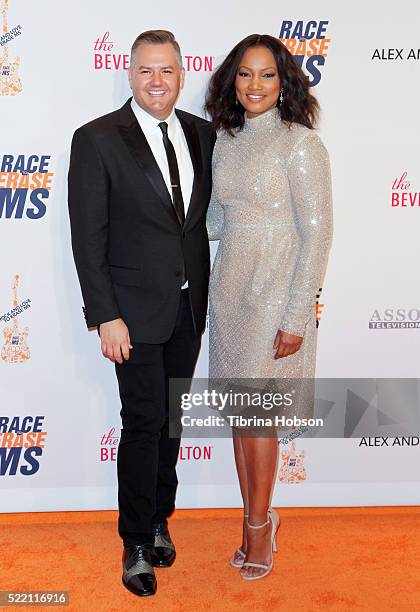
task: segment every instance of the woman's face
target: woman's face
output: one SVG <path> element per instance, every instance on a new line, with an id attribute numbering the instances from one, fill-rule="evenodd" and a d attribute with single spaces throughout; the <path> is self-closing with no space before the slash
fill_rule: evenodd
<path id="1" fill-rule="evenodd" d="M 263 46 L 250 47 L 244 54 L 240 62 L 235 80 L 236 94 L 238 100 L 246 110 L 247 116 L 251 118 L 259 115 L 276 106 L 280 94 L 281 86 L 280 80 L 274 56 L 268 48 Z"/>

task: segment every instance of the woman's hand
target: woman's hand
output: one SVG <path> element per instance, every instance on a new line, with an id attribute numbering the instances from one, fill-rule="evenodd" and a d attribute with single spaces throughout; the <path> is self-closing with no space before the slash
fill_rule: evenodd
<path id="1" fill-rule="evenodd" d="M 283 331 L 279 329 L 274 340 L 273 348 L 276 352 L 273 359 L 277 359 L 291 355 L 297 352 L 300 348 L 302 344 L 303 338 Z"/>

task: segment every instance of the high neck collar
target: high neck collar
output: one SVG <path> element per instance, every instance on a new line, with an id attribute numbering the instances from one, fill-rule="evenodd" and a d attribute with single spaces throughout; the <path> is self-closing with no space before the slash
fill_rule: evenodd
<path id="1" fill-rule="evenodd" d="M 244 128 L 248 131 L 263 131 L 271 129 L 279 125 L 280 121 L 281 121 L 278 107 L 273 108 L 268 110 L 253 118 L 248 118 L 245 112 L 244 119 Z"/>

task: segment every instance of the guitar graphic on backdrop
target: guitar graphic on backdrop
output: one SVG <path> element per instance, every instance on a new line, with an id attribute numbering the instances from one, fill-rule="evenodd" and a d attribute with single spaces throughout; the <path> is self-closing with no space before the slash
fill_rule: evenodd
<path id="1" fill-rule="evenodd" d="M 18 323 L 18 318 L 16 315 L 13 319 L 13 327 L 7 327 L 3 330 L 4 342 L 1 352 L 1 359 L 6 362 L 11 363 L 17 363 L 27 361 L 30 357 L 30 351 L 26 341 L 30 329 L 26 326 L 21 333 L 19 330 Z M 17 273 L 12 284 L 13 296 L 12 304 L 13 308 L 16 308 L 18 304 L 17 295 L 17 289 L 19 282 L 19 276 Z"/>
<path id="2" fill-rule="evenodd" d="M 9 51 L 7 41 L 3 47 L 2 57 L 0 57 L 0 95 L 8 96 L 19 94 L 22 90 L 22 83 L 19 75 L 20 59 L 17 55 L 12 62 L 9 59 Z M 7 14 L 8 10 L 9 0 L 2 0 L 2 13 L 3 25 L 2 32 L 4 36 L 8 31 Z"/>
<path id="3" fill-rule="evenodd" d="M 285 483 L 292 484 L 298 483 L 306 480 L 306 470 L 303 462 L 305 454 L 304 449 L 297 453 L 296 448 L 296 441 L 293 439 L 290 449 L 281 451 L 282 465 L 279 474 L 279 480 Z"/>

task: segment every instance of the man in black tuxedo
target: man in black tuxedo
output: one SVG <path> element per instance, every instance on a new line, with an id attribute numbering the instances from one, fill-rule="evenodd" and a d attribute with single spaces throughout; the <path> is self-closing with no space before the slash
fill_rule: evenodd
<path id="1" fill-rule="evenodd" d="M 73 252 L 85 305 L 87 327 L 98 326 L 103 355 L 114 362 L 120 391 L 122 427 L 117 466 L 118 475 L 119 533 L 124 543 L 123 584 L 136 595 L 153 595 L 156 591 L 156 580 L 153 567 L 169 567 L 175 559 L 175 548 L 168 531 L 167 518 L 174 510 L 177 484 L 176 467 L 180 440 L 169 436 L 168 407 L 168 381 L 172 378 L 192 378 L 205 325 L 210 261 L 205 219 L 211 188 L 211 158 L 214 136 L 207 121 L 173 107 L 185 78 L 179 46 L 171 32 L 158 30 L 143 32 L 132 45 L 129 81 L 134 96 L 120 109 L 76 129 L 72 143 L 69 177 L 69 204 Z"/>

